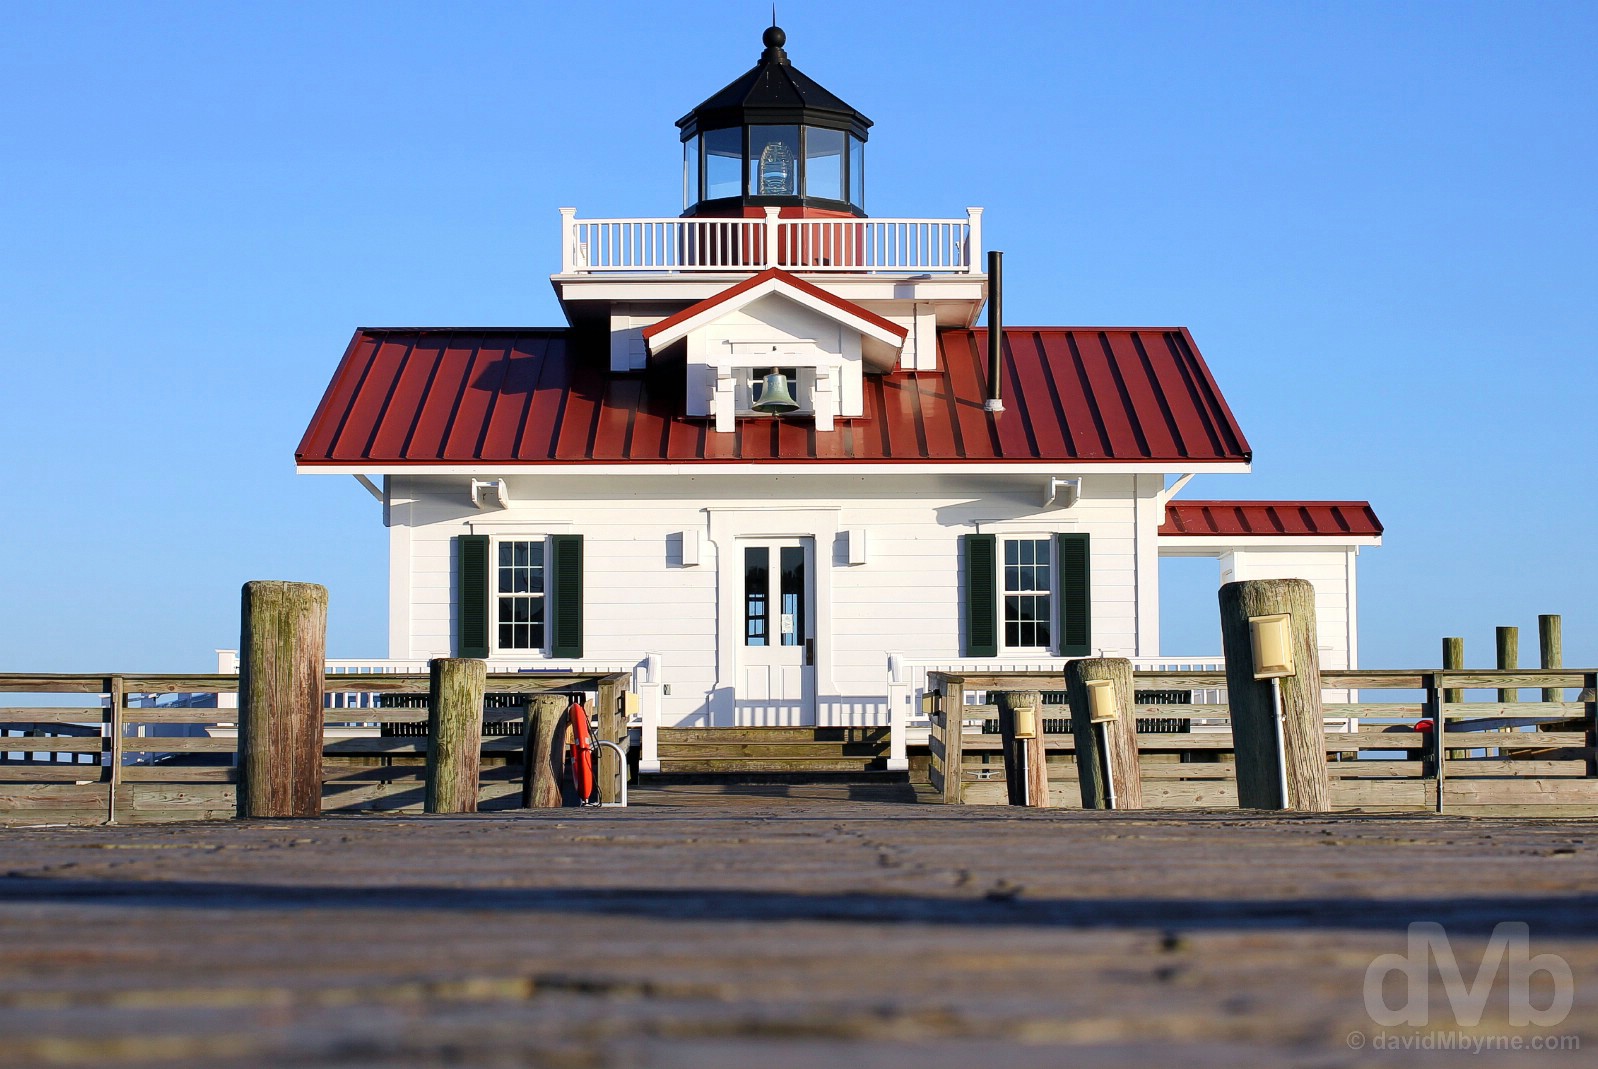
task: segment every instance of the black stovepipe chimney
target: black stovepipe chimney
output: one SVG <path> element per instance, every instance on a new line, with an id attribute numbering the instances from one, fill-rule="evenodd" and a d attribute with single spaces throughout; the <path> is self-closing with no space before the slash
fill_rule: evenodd
<path id="1" fill-rule="evenodd" d="M 1002 252 L 989 250 L 987 263 L 988 285 L 988 312 L 987 317 L 989 352 L 989 395 L 985 405 L 986 411 L 998 413 L 1004 410 L 1001 395 L 1001 377 L 1003 353 L 1002 268 Z"/>

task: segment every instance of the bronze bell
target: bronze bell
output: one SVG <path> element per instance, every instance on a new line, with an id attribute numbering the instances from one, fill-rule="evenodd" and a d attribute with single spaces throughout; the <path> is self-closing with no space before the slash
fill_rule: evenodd
<path id="1" fill-rule="evenodd" d="M 780 415 L 795 411 L 800 407 L 791 394 L 786 376 L 775 368 L 765 378 L 758 398 L 751 406 L 753 411 L 764 414 Z"/>

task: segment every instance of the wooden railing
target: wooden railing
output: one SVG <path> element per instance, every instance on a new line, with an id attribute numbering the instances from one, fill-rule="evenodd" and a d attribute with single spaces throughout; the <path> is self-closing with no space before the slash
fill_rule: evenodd
<path id="1" fill-rule="evenodd" d="M 1337 809 L 1459 812 L 1527 812 L 1598 815 L 1598 673 L 1583 670 L 1325 671 L 1320 674 L 1327 690 L 1417 691 L 1418 699 L 1327 703 L 1322 709 L 1332 729 L 1325 735 L 1332 803 Z M 932 714 L 927 770 L 933 792 L 947 802 L 1003 804 L 1005 796 L 999 738 L 981 731 L 982 722 L 997 715 L 993 705 L 966 704 L 965 695 L 973 691 L 1062 690 L 1058 676 L 1021 673 L 934 675 L 928 681 L 938 695 L 927 703 Z M 1145 704 L 1133 711 L 1140 719 L 1208 722 L 1187 732 L 1138 732 L 1144 796 L 1148 808 L 1228 807 L 1237 805 L 1228 707 L 1215 704 Z M 1072 735 L 1065 733 L 1046 737 L 1052 804 L 1067 807 L 1079 805 Z M 1199 690 L 1224 686 L 1224 672 L 1138 672 L 1133 675 L 1135 691 Z M 1452 691 L 1515 691 L 1523 688 L 1580 689 L 1580 701 L 1445 701 Z M 1068 707 L 1044 705 L 1042 719 L 1069 719 Z M 1422 720 L 1431 722 L 1431 731 L 1414 730 Z"/>
<path id="2" fill-rule="evenodd" d="M 752 272 L 774 267 L 807 272 L 906 274 L 968 274 L 981 272 L 981 208 L 969 208 L 964 219 L 889 218 L 780 219 L 776 208 L 767 208 L 763 218 L 640 218 L 578 219 L 570 208 L 561 210 L 562 274 Z"/>
<path id="3" fill-rule="evenodd" d="M 238 675 L 0 675 L 0 695 L 27 697 L 73 695 L 95 698 L 97 704 L 7 704 L 0 707 L 0 824 L 66 821 L 141 821 L 230 817 L 235 812 L 237 709 L 150 704 L 161 696 L 233 695 L 239 686 Z M 420 810 L 427 743 L 427 673 L 329 673 L 323 684 L 331 705 L 324 712 L 323 812 Z M 524 720 L 525 707 L 514 699 L 552 692 L 579 693 L 615 701 L 626 687 L 626 675 L 494 673 L 487 676 L 480 807 L 507 808 L 519 799 L 523 740 L 520 731 L 494 736 L 491 725 Z M 340 707 L 341 696 L 357 694 L 411 699 L 401 707 Z"/>

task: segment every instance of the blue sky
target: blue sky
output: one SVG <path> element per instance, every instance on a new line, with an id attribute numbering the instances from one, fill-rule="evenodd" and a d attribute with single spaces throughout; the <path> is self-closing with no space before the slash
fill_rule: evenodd
<path id="1" fill-rule="evenodd" d="M 1538 612 L 1564 614 L 1567 664 L 1598 664 L 1593 313 L 1598 291 L 1598 7 L 1590 3 L 1068 3 L 988 5 L 931 0 L 916 4 L 782 3 L 793 62 L 874 118 L 868 203 L 873 214 L 952 216 L 982 204 L 988 246 L 1005 250 L 1007 320 L 1017 324 L 1189 326 L 1257 452 L 1254 475 L 1195 479 L 1185 497 L 1369 498 L 1387 525 L 1387 544 L 1360 557 L 1362 663 L 1378 668 L 1436 664 L 1442 634 L 1465 635 L 1470 663 L 1490 664 L 1494 625 L 1519 624 L 1532 652 Z M 550 288 L 559 205 L 590 215 L 671 215 L 681 208 L 675 119 L 756 61 L 765 4 L 491 3 L 8 3 L 0 48 L 0 448 L 0 668 L 16 671 L 204 670 L 213 647 L 236 645 L 239 584 L 254 577 L 319 581 L 331 587 L 330 653 L 350 657 L 385 653 L 386 541 L 376 504 L 350 478 L 295 476 L 291 452 L 356 325 L 541 325 L 561 322 Z M 1213 574 L 1172 573 L 1202 611 L 1169 623 L 1167 647 L 1212 652 Z"/>

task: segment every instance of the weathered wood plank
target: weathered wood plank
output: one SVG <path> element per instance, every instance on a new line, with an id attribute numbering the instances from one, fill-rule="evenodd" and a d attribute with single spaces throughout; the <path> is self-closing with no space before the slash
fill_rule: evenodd
<path id="1" fill-rule="evenodd" d="M 1568 719 L 1582 716 L 1586 703 L 1557 701 L 1553 702 L 1510 702 L 1484 701 L 1476 702 L 1444 703 L 1444 712 L 1450 719 L 1469 717 L 1493 717 L 1539 719 Z"/>
<path id="2" fill-rule="evenodd" d="M 1008 673 L 990 674 L 964 673 L 961 677 L 964 692 L 1000 690 L 1061 690 L 1064 685 L 1063 664 L 1060 673 Z"/>
<path id="3" fill-rule="evenodd" d="M 104 748 L 102 739 L 98 736 L 58 736 L 36 737 L 6 736 L 0 738 L 0 753 L 13 752 L 49 752 L 91 754 L 101 754 Z"/>
<path id="4" fill-rule="evenodd" d="M 0 784 L 69 783 L 91 783 L 100 782 L 106 779 L 104 766 L 98 764 L 34 763 L 0 764 Z M 4 790 L 12 790 L 8 785 Z"/>
<path id="5" fill-rule="evenodd" d="M 188 783 L 237 783 L 237 769 L 230 767 L 181 766 L 156 765 L 124 765 L 121 779 L 124 784 L 177 782 Z"/>
<path id="6" fill-rule="evenodd" d="M 192 736 L 156 737 L 129 736 L 124 738 L 122 749 L 127 753 L 234 753 L 237 749 L 237 740 L 229 737 L 216 738 Z"/>
<path id="7" fill-rule="evenodd" d="M 1594 814 L 1598 814 L 1598 782 L 1585 778 L 1514 777 L 1510 778 L 1451 778 L 1445 785 L 1446 801 L 1464 804 L 1516 804 L 1525 805 L 1550 803 L 1590 805 Z"/>
<path id="8" fill-rule="evenodd" d="M 10 727 L 14 724 L 51 723 L 87 724 L 100 725 L 103 721 L 104 708 L 100 706 L 90 707 L 0 707 L 0 728 Z"/>

